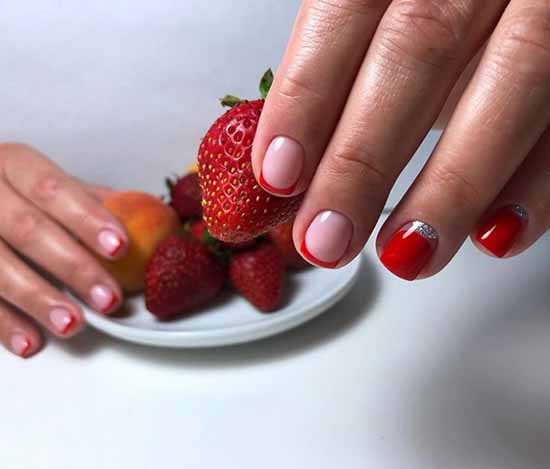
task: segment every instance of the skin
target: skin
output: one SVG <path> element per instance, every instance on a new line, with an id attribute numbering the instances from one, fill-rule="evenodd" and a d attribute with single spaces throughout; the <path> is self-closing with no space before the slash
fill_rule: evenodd
<path id="1" fill-rule="evenodd" d="M 266 102 L 253 148 L 253 168 L 260 183 L 270 143 L 279 136 L 290 138 L 301 148 L 303 159 L 294 189 L 285 194 L 263 187 L 278 196 L 291 196 L 307 192 L 294 226 L 293 238 L 299 251 L 315 216 L 328 210 L 343 215 L 351 224 L 349 243 L 342 239 L 343 254 L 334 267 L 342 267 L 357 256 L 371 235 L 393 184 L 429 130 L 436 125 L 446 129 L 429 162 L 378 233 L 377 246 L 379 255 L 394 232 L 414 219 L 429 223 L 440 234 L 436 250 L 417 278 L 430 277 L 445 267 L 466 240 L 495 211 L 508 204 L 520 204 L 529 214 L 529 222 L 505 257 L 515 256 L 533 244 L 550 226 L 550 3 L 546 0 L 497 0 L 486 2 L 471 0 L 305 0 L 300 10 L 287 49 Z M 323 231 L 315 240 L 329 239 L 329 233 Z M 287 170 L 283 180 L 291 180 Z"/>
<path id="2" fill-rule="evenodd" d="M 312 221 L 321 211 L 335 211 L 350 221 L 349 239 L 335 267 L 343 266 L 359 254 L 371 234 L 394 182 L 431 127 L 440 126 L 446 130 L 426 166 L 378 234 L 379 254 L 396 229 L 412 220 L 423 220 L 439 232 L 437 248 L 418 278 L 432 276 L 443 268 L 486 217 L 505 205 L 518 204 L 528 210 L 529 222 L 505 257 L 515 256 L 533 244 L 550 226 L 550 3 L 546 0 L 305 0 L 299 13 L 289 44 L 264 108 L 253 149 L 253 167 L 259 182 L 269 144 L 280 135 L 291 139 L 302 154 L 295 185 L 283 197 L 307 192 L 294 226 L 293 238 L 299 251 Z M 50 279 L 54 277 L 97 310 L 107 314 L 117 309 L 123 297 L 120 288 L 91 253 L 113 260 L 125 255 L 128 239 L 119 223 L 102 207 L 101 200 L 113 193 L 110 189 L 88 185 L 64 173 L 41 153 L 22 144 L 0 144 L 0 199 L 2 203 L 0 237 L 0 343 L 21 357 L 33 356 L 42 346 L 40 326 L 62 339 L 80 332 L 84 325 L 81 308 Z M 117 300 L 106 310 L 98 306 L 89 292 L 97 285 L 107 288 Z M 70 326 L 63 332 L 56 328 L 50 313 L 61 310 L 71 316 Z M 99 240 L 106 229 L 120 244 L 114 256 Z M 291 181 L 292 175 L 285 169 L 284 180 Z"/>
<path id="3" fill-rule="evenodd" d="M 55 283 L 61 283 L 97 311 L 106 314 L 114 312 L 122 301 L 122 291 L 115 281 L 102 267 L 92 252 L 106 259 L 118 259 L 126 253 L 127 237 L 123 228 L 102 206 L 101 199 L 113 193 L 110 189 L 86 184 L 66 174 L 43 155 L 28 146 L 16 144 L 0 144 L 0 199 L 2 203 L 2 216 L 0 220 L 0 321 L 0 342 L 10 351 L 24 358 L 29 357 L 39 351 L 43 343 L 40 328 L 45 329 L 59 338 L 69 338 L 84 328 L 83 313 L 79 305 Z M 101 233 L 106 233 L 119 242 L 119 246 L 101 244 Z M 112 255 L 113 247 L 117 247 L 116 255 Z"/>

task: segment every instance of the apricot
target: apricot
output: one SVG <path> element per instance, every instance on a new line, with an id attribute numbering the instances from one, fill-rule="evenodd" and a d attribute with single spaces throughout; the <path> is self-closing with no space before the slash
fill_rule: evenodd
<path id="1" fill-rule="evenodd" d="M 127 293 L 136 293 L 144 290 L 145 274 L 145 268 L 160 243 L 179 229 L 180 225 L 179 219 L 175 211 L 155 196 L 146 193 L 134 192 L 123 192 L 107 198 L 103 202 L 104 206 L 119 220 L 126 229 L 129 240 L 128 253 L 121 259 L 114 261 L 102 261 L 103 264 Z"/>

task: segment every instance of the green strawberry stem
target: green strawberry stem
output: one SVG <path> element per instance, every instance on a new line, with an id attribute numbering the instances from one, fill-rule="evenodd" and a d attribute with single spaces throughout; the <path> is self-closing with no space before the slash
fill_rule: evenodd
<path id="1" fill-rule="evenodd" d="M 264 74 L 260 82 L 259 88 L 261 97 L 264 99 L 266 99 L 271 87 L 273 83 L 274 77 L 274 76 L 272 71 L 270 67 Z"/>
<path id="2" fill-rule="evenodd" d="M 237 97 L 232 95 L 226 95 L 226 96 L 220 99 L 220 102 L 223 107 L 227 107 L 231 108 L 238 105 L 239 104 L 243 103 L 244 101 Z"/>
<path id="3" fill-rule="evenodd" d="M 272 71 L 270 67 L 264 74 L 261 79 L 259 87 L 260 94 L 262 99 L 266 99 L 267 96 L 273 83 L 274 76 Z M 227 95 L 220 99 L 220 104 L 224 107 L 232 108 L 246 101 L 238 97 L 233 95 Z"/>

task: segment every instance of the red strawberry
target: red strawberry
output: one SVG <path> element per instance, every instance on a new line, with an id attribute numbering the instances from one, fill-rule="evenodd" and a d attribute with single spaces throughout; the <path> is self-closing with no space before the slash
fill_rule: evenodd
<path id="1" fill-rule="evenodd" d="M 198 173 L 194 172 L 186 175 L 174 182 L 170 180 L 166 180 L 170 190 L 171 204 L 182 220 L 184 220 L 195 217 L 201 217 L 202 213 L 201 200 L 202 202 L 202 192 L 200 188 Z"/>
<path id="2" fill-rule="evenodd" d="M 206 223 L 202 220 L 197 220 L 191 224 L 190 228 L 190 232 L 193 238 L 194 238 L 217 249 L 219 247 L 231 250 L 241 250 L 249 248 L 255 245 L 256 241 L 255 239 L 250 241 L 239 243 L 224 243 L 212 237 L 208 231 L 206 227 Z M 217 243 L 217 246 L 213 245 Z"/>
<path id="3" fill-rule="evenodd" d="M 154 315 L 161 319 L 168 319 L 177 315 L 190 312 L 203 305 L 217 295 L 223 286 L 225 278 L 224 270 L 216 261 L 206 247 L 196 241 L 173 235 L 160 245 L 146 268 L 146 281 L 145 296 L 147 309 Z"/>
<path id="4" fill-rule="evenodd" d="M 271 240 L 280 251 L 286 266 L 291 269 L 303 269 L 311 265 L 303 259 L 296 249 L 292 238 L 293 222 L 289 222 L 277 227 L 268 234 Z"/>
<path id="5" fill-rule="evenodd" d="M 251 303 L 259 309 L 265 312 L 271 312 L 277 309 L 281 304 L 284 286 L 285 274 L 284 262 L 279 251 L 272 243 L 264 242 L 254 249 L 233 254 L 229 267 L 229 276 L 234 287 L 240 293 Z"/>
<path id="6" fill-rule="evenodd" d="M 200 184 L 203 191 L 203 216 L 209 231 L 213 236 L 225 242 L 234 243 L 249 241 L 269 231 L 280 224 L 290 220 L 297 210 L 302 197 L 281 198 L 270 195 L 257 184 L 252 170 L 251 159 L 252 145 L 263 106 L 264 100 L 248 101 L 240 101 L 236 98 L 227 97 L 221 102 L 235 106 L 217 120 L 206 134 L 199 148 L 198 160 Z"/>

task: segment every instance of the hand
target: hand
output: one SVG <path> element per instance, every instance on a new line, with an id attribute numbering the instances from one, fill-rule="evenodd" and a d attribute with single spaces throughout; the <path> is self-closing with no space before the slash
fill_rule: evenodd
<path id="1" fill-rule="evenodd" d="M 306 0 L 302 5 L 288 48 L 266 102 L 253 148 L 254 172 L 265 189 L 277 195 L 288 196 L 308 191 L 294 226 L 294 241 L 308 261 L 324 267 L 342 266 L 358 255 L 375 227 L 393 184 L 445 106 L 454 109 L 440 141 L 424 169 L 384 225 L 376 240 L 381 260 L 393 273 L 408 280 L 430 276 L 444 268 L 470 234 L 483 251 L 498 257 L 513 256 L 530 247 L 550 226 L 550 2 L 546 0 Z M 456 83 L 473 71 L 473 75 L 465 88 Z"/>
<path id="2" fill-rule="evenodd" d="M 43 155 L 26 146 L 15 144 L 0 144 L 0 196 L 1 206 L 0 229 L 0 341 L 9 350 L 22 357 L 30 356 L 40 349 L 42 341 L 36 322 L 58 337 L 64 338 L 72 336 L 84 327 L 83 313 L 79 306 L 48 279 L 48 274 L 66 286 L 98 312 L 111 313 L 120 305 L 122 293 L 116 282 L 102 267 L 90 250 L 107 259 L 115 259 L 124 255 L 128 242 L 124 229 L 102 206 L 100 198 L 110 193 L 109 189 L 89 186 L 65 174 Z"/>

